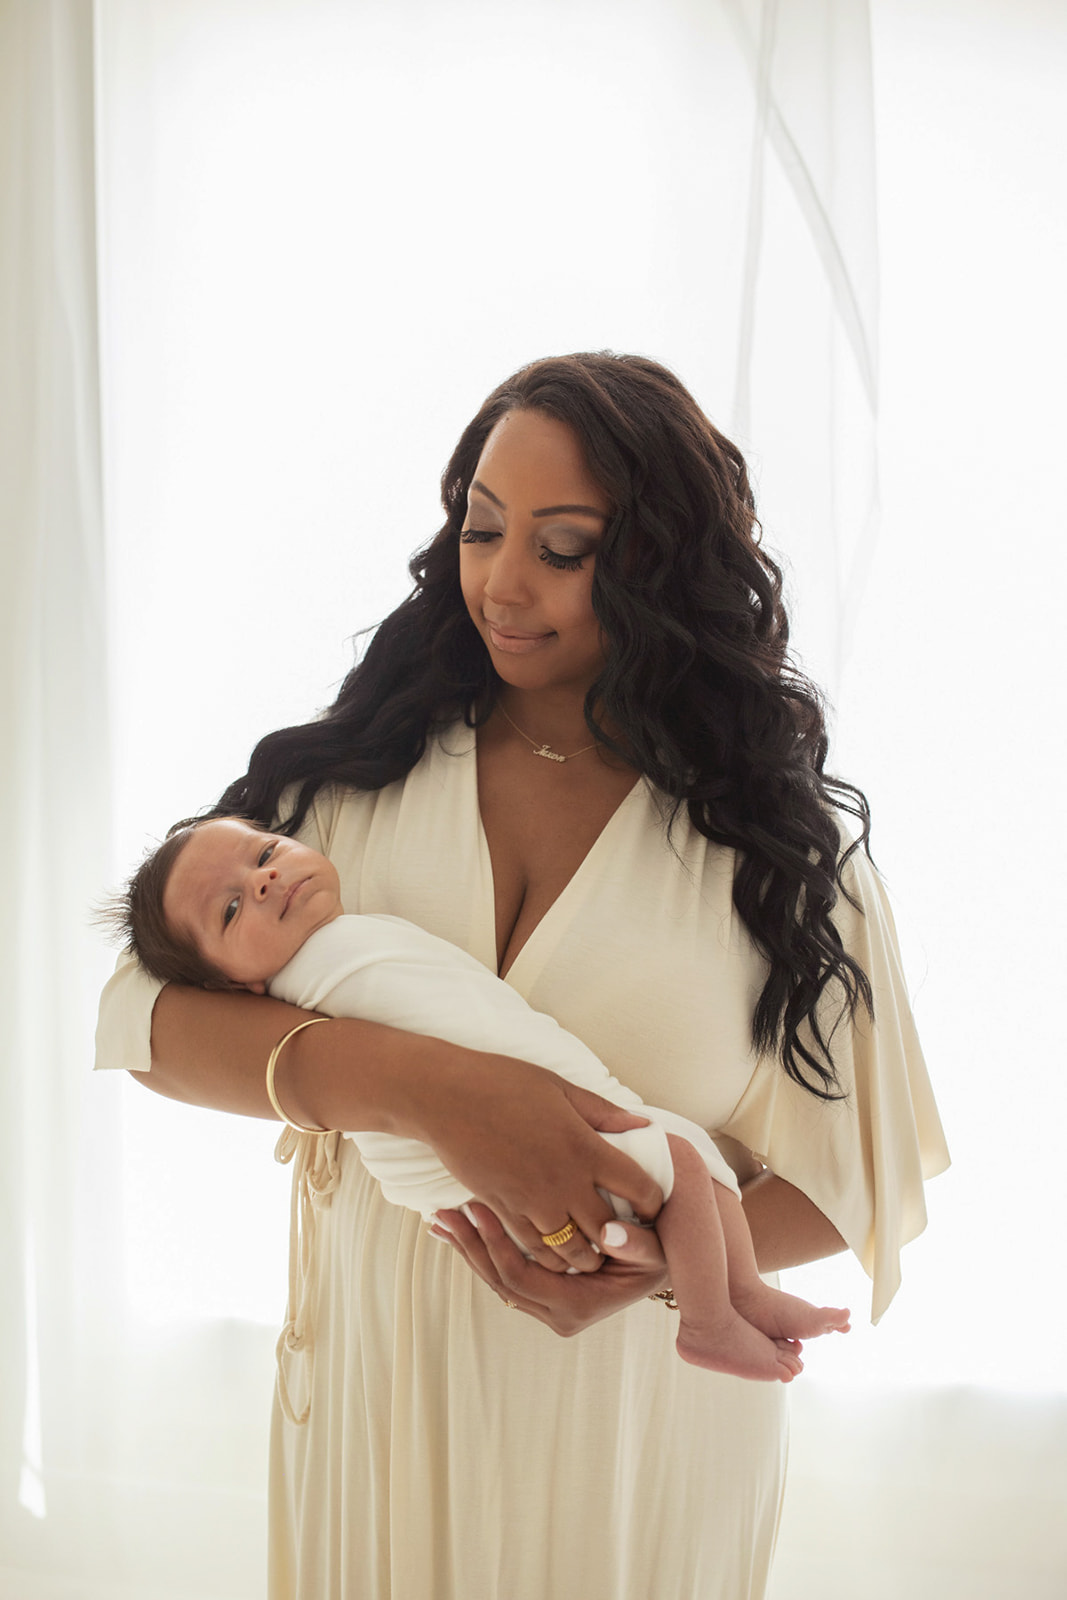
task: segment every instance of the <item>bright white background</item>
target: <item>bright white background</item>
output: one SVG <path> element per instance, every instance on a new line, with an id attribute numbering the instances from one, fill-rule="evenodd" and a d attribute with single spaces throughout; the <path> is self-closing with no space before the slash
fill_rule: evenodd
<path id="1" fill-rule="evenodd" d="M 106 587 L 93 601 L 107 644 L 109 779 L 90 799 L 109 834 L 77 886 L 78 905 L 126 871 L 148 838 L 215 796 L 262 732 L 324 705 L 351 659 L 351 638 L 405 593 L 405 558 L 438 524 L 436 481 L 460 428 L 488 389 L 519 362 L 549 351 L 606 346 L 650 353 L 677 369 L 718 422 L 742 436 L 761 487 L 767 538 L 789 563 L 801 654 L 837 702 L 834 765 L 866 787 L 875 812 L 874 852 L 893 890 L 922 1029 L 956 1165 L 930 1189 L 931 1230 L 906 1253 L 904 1290 L 880 1326 L 815 1350 L 795 1398 L 793 1470 L 774 1597 L 1062 1595 L 1067 1557 L 1053 1514 L 1067 1487 L 1067 1404 L 1057 1332 L 1062 1321 L 1062 818 L 1064 520 L 1060 490 L 1066 210 L 1062 190 L 1067 16 L 1050 0 L 874 0 L 872 101 L 863 69 L 863 5 L 638 0 L 394 6 L 281 0 L 104 0 L 94 8 Z M 271 1129 L 174 1106 L 114 1079 L 83 1084 L 85 1041 L 65 1045 L 73 1074 L 65 1149 L 79 1149 L 82 1286 L 59 1298 L 36 1282 L 14 1357 L 45 1353 L 12 1426 L 22 1443 L 9 1595 L 256 1595 L 271 1351 L 283 1297 L 288 1175 L 270 1163 Z M 776 139 L 753 142 L 753 65 L 739 44 L 777 28 L 771 86 L 816 178 L 847 267 L 848 301 Z M 55 1326 L 88 1328 L 50 1415 L 78 1416 L 76 1448 L 50 1423 L 48 1357 L 58 1366 Z M 66 726 L 49 672 L 31 652 L 20 683 L 46 726 Z M 840 1262 L 797 1275 L 799 1287 L 864 1302 L 862 1275 Z M 51 1192 L 37 1146 L 19 1159 L 33 1194 Z M 85 994 L 107 967 L 104 955 L 82 941 Z M 38 1256 L 63 1226 L 40 1200 Z M 873 507 L 876 396 L 881 518 Z M 878 227 L 869 116 L 874 104 Z M 84 997 L 67 1026 L 89 1027 Z"/>

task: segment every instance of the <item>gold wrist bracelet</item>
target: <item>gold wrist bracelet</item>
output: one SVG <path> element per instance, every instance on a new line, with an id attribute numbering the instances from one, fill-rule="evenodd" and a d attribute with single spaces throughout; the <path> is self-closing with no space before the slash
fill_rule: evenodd
<path id="1" fill-rule="evenodd" d="M 673 1289 L 668 1289 L 655 1292 L 647 1296 L 649 1300 L 662 1302 L 667 1309 L 672 1310 L 679 1310 L 678 1303 L 675 1297 Z"/>
<path id="2" fill-rule="evenodd" d="M 307 1128 L 294 1122 L 287 1116 L 278 1099 L 274 1082 L 276 1067 L 281 1053 L 286 1044 L 297 1034 L 307 1027 L 333 1019 L 325 1016 L 316 1016 L 304 1020 L 286 1033 L 275 1045 L 269 1055 L 266 1068 L 265 1081 L 266 1092 L 271 1105 L 277 1115 L 285 1124 L 296 1132 L 313 1134 L 327 1131 L 319 1128 Z"/>

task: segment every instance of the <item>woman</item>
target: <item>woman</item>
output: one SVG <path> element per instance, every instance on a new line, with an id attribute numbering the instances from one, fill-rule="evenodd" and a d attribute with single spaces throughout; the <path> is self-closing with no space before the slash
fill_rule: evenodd
<path id="1" fill-rule="evenodd" d="M 335 861 L 347 910 L 403 915 L 470 951 L 581 1038 L 633 1089 L 706 1125 L 736 1157 L 760 1265 L 766 1272 L 853 1247 L 875 1277 L 875 1316 L 897 1287 L 897 1248 L 923 1226 L 921 1177 L 944 1164 L 943 1143 L 904 995 L 891 921 L 864 851 L 842 846 L 834 803 L 868 827 L 863 796 L 822 773 L 827 741 L 817 696 L 788 665 L 778 570 L 762 551 L 743 462 L 669 372 L 641 359 L 586 354 L 534 363 L 496 390 L 464 433 L 443 479 L 446 526 L 413 565 L 416 591 L 385 623 L 322 721 L 268 736 L 219 808 L 285 824 Z M 304 1029 L 286 1045 L 274 1085 L 288 1117 L 303 1127 L 393 1129 L 423 1138 L 483 1202 L 477 1230 L 456 1212 L 441 1216 L 437 1244 L 413 1215 L 387 1204 L 343 1141 L 318 1215 L 309 1330 L 297 1329 L 285 1376 L 302 1424 L 276 1408 L 272 1448 L 271 1565 L 274 1600 L 496 1596 L 732 1600 L 763 1594 L 780 1506 L 784 1445 L 782 1388 L 711 1375 L 678 1361 L 654 1238 L 635 1229 L 599 1272 L 604 1185 L 654 1213 L 655 1187 L 591 1130 L 625 1125 L 624 1115 L 530 1067 L 356 1022 Z M 151 1012 L 151 1087 L 180 1099 L 269 1117 L 263 1063 L 302 1014 L 271 1001 L 155 987 L 125 968 L 106 994 L 101 1045 L 108 1063 L 145 1070 Z M 527 1262 L 500 1223 L 535 1253 Z"/>

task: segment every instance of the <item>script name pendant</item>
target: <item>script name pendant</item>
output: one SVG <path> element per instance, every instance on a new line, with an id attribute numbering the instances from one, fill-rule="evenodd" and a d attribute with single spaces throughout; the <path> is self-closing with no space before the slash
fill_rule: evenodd
<path id="1" fill-rule="evenodd" d="M 534 748 L 534 754 L 545 759 L 559 763 L 565 762 L 568 758 L 555 752 L 546 744 L 542 744 L 539 748 Z"/>

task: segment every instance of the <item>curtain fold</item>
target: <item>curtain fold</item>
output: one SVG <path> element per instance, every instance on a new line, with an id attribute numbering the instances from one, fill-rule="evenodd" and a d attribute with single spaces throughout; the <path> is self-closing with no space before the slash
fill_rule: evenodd
<path id="1" fill-rule="evenodd" d="M 878 520 L 877 418 L 878 414 L 879 275 L 870 20 L 868 4 L 850 0 L 721 0 L 753 85 L 745 241 L 732 412 L 732 431 L 762 459 L 761 503 L 772 546 L 783 542 L 794 618 L 794 644 L 811 676 L 836 700 L 842 684 L 876 548 Z M 798 422 L 805 446 L 797 451 L 798 421 L 813 411 L 819 423 Z"/>
<path id="2" fill-rule="evenodd" d="M 844 0 L 787 5 L 779 0 L 723 0 L 756 85 L 746 291 L 753 291 L 758 270 L 764 158 L 773 151 L 801 210 L 832 292 L 835 313 L 845 331 L 869 409 L 876 415 L 878 399 L 878 304 L 877 229 L 870 21 L 867 5 Z M 751 311 L 740 319 L 739 391 L 746 382 L 752 352 L 753 318 Z"/>
<path id="3" fill-rule="evenodd" d="M 108 875 L 111 824 L 108 726 L 106 565 L 103 528 L 95 218 L 93 8 L 89 0 L 5 0 L 0 7 L 0 567 L 2 833 L 6 847 L 2 972 L 5 1067 L 0 1095 L 0 1224 L 6 1288 L 0 1304 L 0 1351 L 5 1395 L 0 1436 L 0 1559 L 13 1566 L 46 1570 L 57 1555 L 56 1520 L 68 1537 L 76 1535 L 82 1516 L 70 1486 L 99 1473 L 108 1429 L 99 1404 L 121 1296 L 120 1260 L 99 1239 L 118 1214 L 116 1096 L 92 1092 L 88 1072 L 95 991 L 106 962 L 89 925 L 90 904 Z"/>

